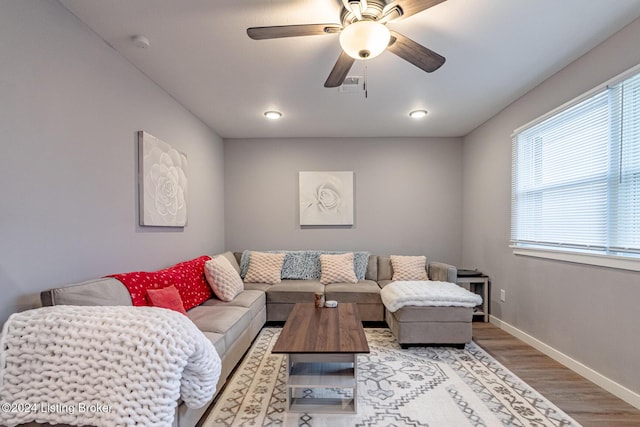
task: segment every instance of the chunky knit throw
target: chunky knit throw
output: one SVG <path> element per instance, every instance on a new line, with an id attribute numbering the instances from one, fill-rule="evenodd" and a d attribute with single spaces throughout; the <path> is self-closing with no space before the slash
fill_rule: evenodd
<path id="1" fill-rule="evenodd" d="M 102 426 L 171 426 L 179 397 L 191 408 L 201 407 L 212 398 L 220 375 L 221 361 L 212 344 L 186 316 L 175 311 L 152 307 L 53 306 L 13 314 L 5 324 L 0 342 L 0 425 L 12 426 L 33 421 L 41 423 Z"/>
<path id="2" fill-rule="evenodd" d="M 465 307 L 474 307 L 482 303 L 482 297 L 461 287 L 454 283 L 435 281 L 394 281 L 383 288 L 380 293 L 382 301 L 388 311 L 395 312 L 405 306 L 442 306 Z"/>

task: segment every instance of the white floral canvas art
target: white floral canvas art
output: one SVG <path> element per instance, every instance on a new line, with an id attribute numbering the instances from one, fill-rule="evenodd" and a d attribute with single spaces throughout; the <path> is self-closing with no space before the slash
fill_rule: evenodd
<path id="1" fill-rule="evenodd" d="M 354 219 L 354 194 L 353 187 L 354 177 L 353 172 L 335 171 L 309 172 L 299 172 L 300 225 L 353 225 Z"/>
<path id="2" fill-rule="evenodd" d="M 140 216 L 140 225 L 149 226 L 167 226 L 182 227 L 187 224 L 187 159 L 185 154 L 178 151 L 168 144 L 144 131 L 140 131 L 138 139 L 139 148 Z"/>

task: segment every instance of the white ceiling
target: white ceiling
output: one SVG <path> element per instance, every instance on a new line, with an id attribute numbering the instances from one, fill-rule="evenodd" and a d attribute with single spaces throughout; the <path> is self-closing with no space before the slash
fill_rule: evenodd
<path id="1" fill-rule="evenodd" d="M 411 17 L 391 23 L 389 27 L 445 56 L 447 61 L 438 71 L 428 74 L 388 52 L 367 62 L 368 95 L 341 93 L 337 88 L 329 89 L 322 87 L 340 52 L 338 34 L 255 41 L 246 36 L 246 27 L 316 23 L 339 23 L 341 0 L 60 0 L 60 2 L 127 59 L 224 138 L 277 137 L 464 136 L 541 82 L 640 16 L 640 0 L 449 0 Z M 150 49 L 133 47 L 131 36 L 141 33 L 151 41 Z M 263 118 L 263 112 L 270 109 L 282 110 L 284 117 L 274 123 Z M 420 121 L 408 119 L 408 111 L 426 108 L 430 114 Z M 364 75 L 364 62 L 357 61 L 349 75 Z"/>

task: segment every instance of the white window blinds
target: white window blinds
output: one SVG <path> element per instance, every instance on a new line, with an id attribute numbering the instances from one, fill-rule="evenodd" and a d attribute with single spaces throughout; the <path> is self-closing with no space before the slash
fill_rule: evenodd
<path id="1" fill-rule="evenodd" d="M 566 249 L 612 255 L 640 253 L 640 74 L 629 78 L 591 94 L 586 98 L 514 134 L 513 141 L 512 214 L 511 237 L 512 245 Z"/>
<path id="2" fill-rule="evenodd" d="M 612 100 L 611 128 L 613 147 L 611 198 L 610 214 L 611 218 L 611 250 L 618 251 L 640 253 L 640 74 L 612 87 L 610 91 Z"/>

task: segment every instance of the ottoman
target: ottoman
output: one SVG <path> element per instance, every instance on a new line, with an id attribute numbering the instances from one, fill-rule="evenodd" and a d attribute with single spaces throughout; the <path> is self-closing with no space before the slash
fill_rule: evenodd
<path id="1" fill-rule="evenodd" d="M 476 305 L 482 302 L 481 297 L 460 287 L 454 283 L 437 281 L 397 281 L 389 284 L 382 289 L 381 298 L 385 308 L 385 319 L 389 327 L 401 346 L 416 345 L 452 345 L 458 347 L 462 347 L 472 339 L 472 326 L 473 310 Z"/>
<path id="2" fill-rule="evenodd" d="M 448 345 L 461 348 L 472 339 L 472 326 L 473 308 L 467 307 L 440 307 L 418 306 L 406 306 L 394 312 L 386 310 L 385 319 L 390 329 L 402 348 L 406 348 L 410 345 Z"/>

